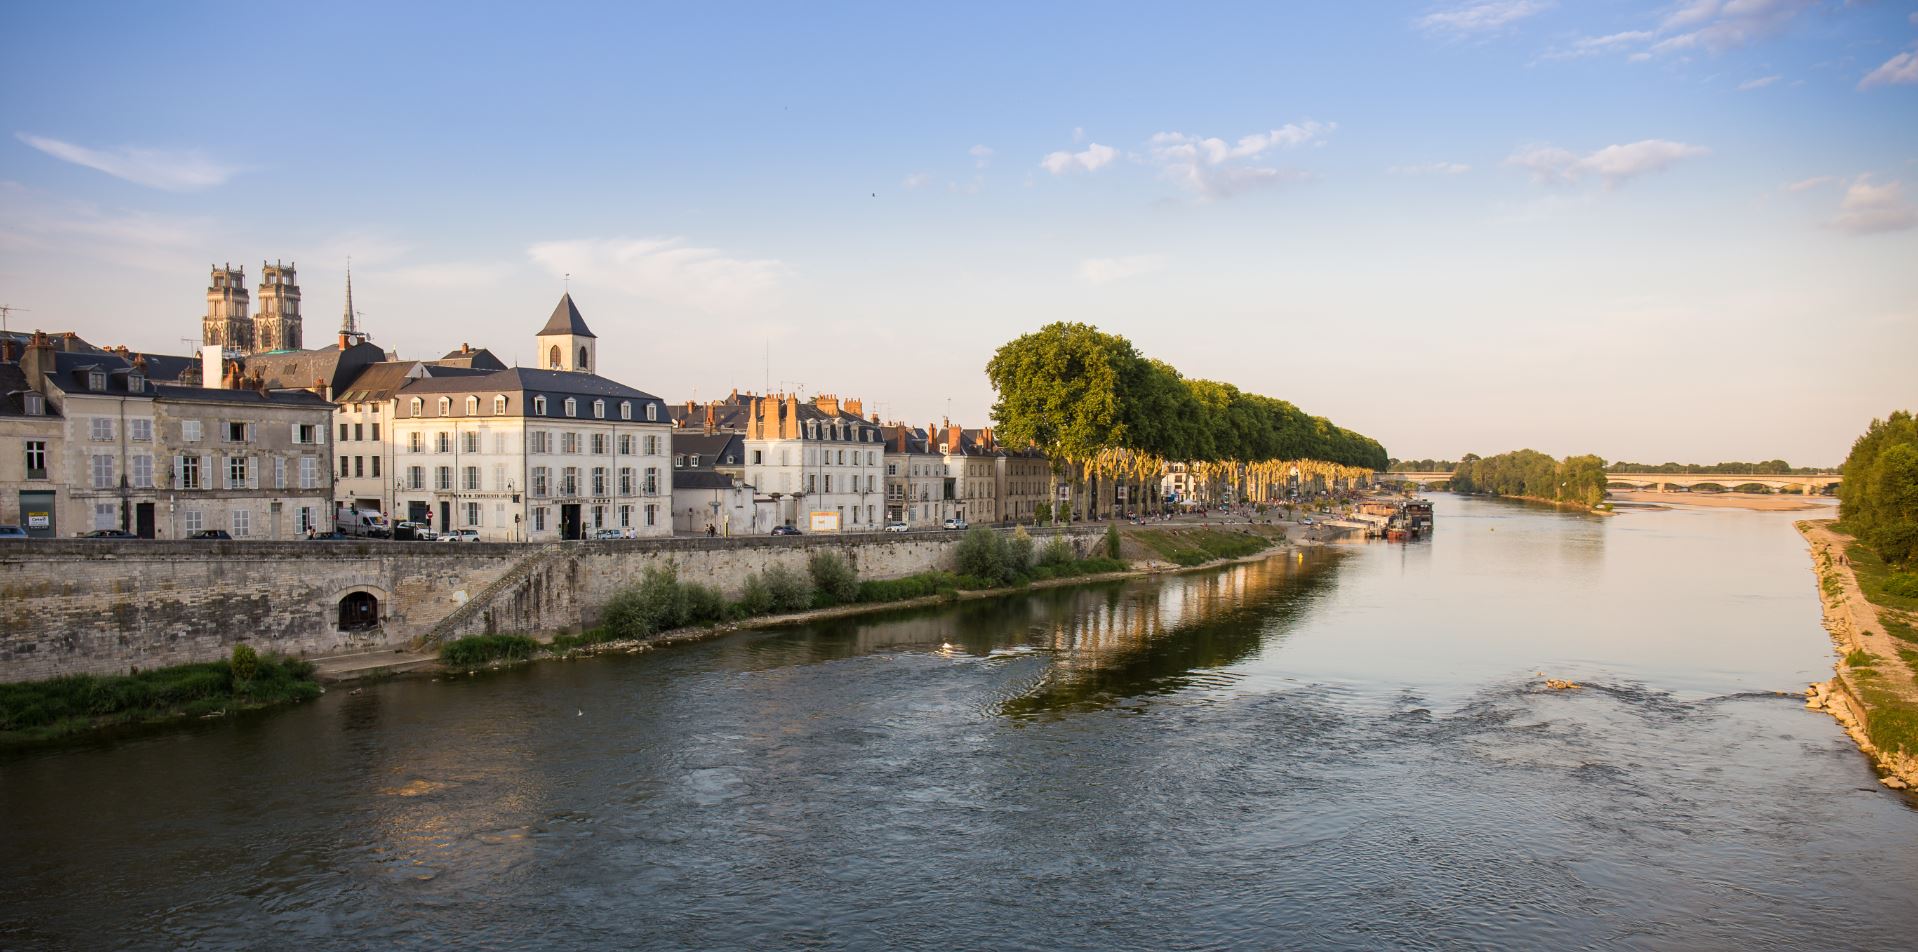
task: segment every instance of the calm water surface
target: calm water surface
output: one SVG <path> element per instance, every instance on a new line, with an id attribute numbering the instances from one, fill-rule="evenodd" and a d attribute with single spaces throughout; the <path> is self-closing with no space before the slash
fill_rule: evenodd
<path id="1" fill-rule="evenodd" d="M 1209 948 L 1909 948 L 1918 928 L 1918 811 L 1883 788 L 1829 718 L 1803 709 L 1803 685 L 1829 676 L 1831 653 L 1791 514 L 1677 510 L 1599 518 L 1439 496 L 1439 533 L 1429 544 L 1337 547 L 1216 572 L 760 632 L 635 656 L 539 665 L 474 678 L 386 683 L 286 711 L 0 761 L 0 948 Z M 1543 690 L 1539 671 L 1589 685 L 1575 693 Z"/>

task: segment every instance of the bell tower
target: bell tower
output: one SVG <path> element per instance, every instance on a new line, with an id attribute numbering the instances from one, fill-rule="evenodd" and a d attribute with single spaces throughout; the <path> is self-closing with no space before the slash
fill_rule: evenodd
<path id="1" fill-rule="evenodd" d="M 586 325 L 570 294 L 565 293 L 546 325 L 537 336 L 538 365 L 540 369 L 572 372 L 591 373 L 597 369 L 596 354 L 596 337 Z"/>
<path id="2" fill-rule="evenodd" d="M 272 264 L 264 264 L 259 292 L 260 309 L 254 320 L 255 352 L 302 350 L 302 321 L 300 313 L 300 294 L 295 266 L 276 261 Z"/>
<path id="3" fill-rule="evenodd" d="M 211 267 L 211 280 L 207 292 L 207 311 L 203 319 L 202 340 L 204 345 L 221 347 L 225 351 L 244 354 L 254 350 L 254 326 L 249 314 L 249 296 L 245 284 L 244 270 L 233 268 L 229 265 Z"/>

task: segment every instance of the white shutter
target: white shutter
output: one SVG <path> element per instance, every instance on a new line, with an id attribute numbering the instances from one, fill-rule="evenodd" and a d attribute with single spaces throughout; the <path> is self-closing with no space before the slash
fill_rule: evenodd
<path id="1" fill-rule="evenodd" d="M 184 456 L 179 455 L 175 455 L 173 461 L 173 472 L 171 488 L 177 490 L 183 488 L 184 476 Z"/>
<path id="2" fill-rule="evenodd" d="M 201 454 L 200 479 L 199 489 L 209 489 L 219 485 L 215 481 L 217 474 L 212 467 L 213 458 L 211 454 Z"/>
<path id="3" fill-rule="evenodd" d="M 259 488 L 259 471 L 258 460 L 253 457 L 247 457 L 247 486 L 244 488 L 255 489 Z"/>
<path id="4" fill-rule="evenodd" d="M 290 438 L 292 443 L 298 445 L 301 441 L 301 424 L 294 423 L 289 425 L 291 433 Z"/>
<path id="5" fill-rule="evenodd" d="M 286 462 L 285 458 L 276 456 L 274 459 L 274 489 L 284 489 L 286 482 Z"/>

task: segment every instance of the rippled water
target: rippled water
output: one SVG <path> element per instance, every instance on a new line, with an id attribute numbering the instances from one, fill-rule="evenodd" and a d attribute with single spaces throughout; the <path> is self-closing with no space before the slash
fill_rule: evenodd
<path id="1" fill-rule="evenodd" d="M 1428 544 L 1339 547 L 1213 572 L 753 633 L 636 656 L 537 665 L 476 678 L 385 683 L 292 710 L 0 761 L 0 947 L 576 948 L 1885 948 L 1909 947 L 1918 924 L 1918 810 L 1884 789 L 1828 717 L 1803 710 L 1803 684 L 1828 676 L 1831 654 L 1791 514 L 1679 510 L 1599 518 L 1440 496 L 1438 536 Z M 1543 690 L 1538 671 L 1589 685 L 1572 693 Z"/>

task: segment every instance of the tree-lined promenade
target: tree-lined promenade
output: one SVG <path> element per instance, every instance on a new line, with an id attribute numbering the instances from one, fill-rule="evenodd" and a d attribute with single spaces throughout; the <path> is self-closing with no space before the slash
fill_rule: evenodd
<path id="1" fill-rule="evenodd" d="M 1154 498 L 1170 465 L 1181 464 L 1200 483 L 1231 489 L 1236 499 L 1262 501 L 1282 492 L 1295 476 L 1303 485 L 1361 479 L 1387 465 L 1386 451 L 1377 441 L 1343 428 L 1279 399 L 1245 392 L 1230 384 L 1184 377 L 1171 365 L 1145 357 L 1126 339 L 1080 322 L 1057 322 L 1000 346 L 986 369 L 998 395 L 992 411 L 1002 439 L 1011 445 L 1032 444 L 1053 461 L 1054 500 L 1062 478 L 1073 487 L 1072 499 L 1098 499 L 1100 482 L 1132 489 L 1134 501 Z"/>

